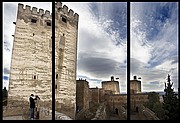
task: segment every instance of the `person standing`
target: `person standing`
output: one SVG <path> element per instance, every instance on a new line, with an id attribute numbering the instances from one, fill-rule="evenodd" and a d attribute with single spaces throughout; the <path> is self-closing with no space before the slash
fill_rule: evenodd
<path id="1" fill-rule="evenodd" d="M 39 105 L 38 104 L 40 99 L 39 96 L 36 95 L 35 98 L 36 102 L 35 100 L 35 114 L 34 112 L 35 116 L 35 119 L 39 119 Z"/>
<path id="2" fill-rule="evenodd" d="M 31 94 L 30 98 L 29 96 L 30 106 L 30 117 L 32 121 L 34 119 L 34 115 L 35 103 L 35 98 L 33 94 Z"/>

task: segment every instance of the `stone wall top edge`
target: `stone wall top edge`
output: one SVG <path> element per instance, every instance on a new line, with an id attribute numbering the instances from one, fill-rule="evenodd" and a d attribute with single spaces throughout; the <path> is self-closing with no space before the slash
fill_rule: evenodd
<path id="1" fill-rule="evenodd" d="M 102 83 L 108 83 L 106 84 L 111 83 L 119 83 L 119 81 L 102 81 Z"/>
<path id="2" fill-rule="evenodd" d="M 75 14 L 73 10 L 68 8 L 68 6 L 64 5 L 63 6 L 61 2 L 56 2 L 55 4 L 56 10 L 60 9 L 64 14 L 70 17 L 72 17 L 76 20 L 78 21 L 79 17 L 79 16 L 76 12 Z"/>
<path id="3" fill-rule="evenodd" d="M 30 5 L 25 5 L 21 3 L 18 3 L 18 11 L 23 12 L 29 14 L 36 14 L 42 16 L 42 15 L 48 17 L 52 18 L 50 17 L 52 17 L 52 12 L 51 14 L 49 10 L 46 10 L 39 8 L 39 11 L 37 7 L 29 6 Z M 71 9 L 70 9 L 65 5 L 63 5 L 63 7 L 61 2 L 57 2 L 56 1 L 55 6 L 57 10 L 59 9 L 66 15 L 73 18 L 74 20 L 78 21 L 79 17 L 80 16 L 76 13 L 73 13 L 75 12 Z"/>
<path id="4" fill-rule="evenodd" d="M 42 15 L 50 18 L 52 17 L 52 12 L 51 14 L 49 10 L 46 10 L 39 8 L 39 11 L 37 7 L 33 7 L 28 5 L 25 5 L 21 3 L 18 3 L 18 11 L 23 12 L 29 14 L 36 14 L 42 16 Z"/>

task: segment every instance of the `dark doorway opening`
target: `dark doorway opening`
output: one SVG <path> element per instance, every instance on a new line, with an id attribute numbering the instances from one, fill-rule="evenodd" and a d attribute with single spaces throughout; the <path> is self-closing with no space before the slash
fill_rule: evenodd
<path id="1" fill-rule="evenodd" d="M 136 111 L 138 114 L 138 107 L 136 107 Z"/>
<path id="2" fill-rule="evenodd" d="M 115 114 L 119 115 L 118 114 L 118 109 L 116 107 L 115 112 Z"/>

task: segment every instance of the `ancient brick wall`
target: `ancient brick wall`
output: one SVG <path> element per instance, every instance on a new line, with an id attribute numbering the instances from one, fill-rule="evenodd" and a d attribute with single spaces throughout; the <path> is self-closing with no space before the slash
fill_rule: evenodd
<path id="1" fill-rule="evenodd" d="M 137 80 L 131 80 L 130 83 L 130 89 L 132 94 L 135 93 L 141 93 L 141 81 Z"/>
<path id="2" fill-rule="evenodd" d="M 127 102 L 127 95 L 123 94 L 118 94 L 116 95 L 109 95 L 106 100 L 107 100 L 108 103 L 107 104 L 109 108 L 110 111 L 114 113 L 116 108 L 118 109 L 122 106 L 124 106 L 126 109 L 127 104 L 126 106 Z"/>
<path id="3" fill-rule="evenodd" d="M 77 48 L 78 28 L 78 22 L 79 16 L 78 14 L 73 12 L 73 10 L 68 10 L 68 7 L 65 5 L 62 6 L 62 3 L 58 2 L 57 4 L 56 2 L 55 13 L 55 37 L 56 51 L 55 55 L 56 73 L 56 84 L 57 89 L 56 90 L 56 102 L 57 100 L 59 104 L 60 102 L 60 107 L 57 107 L 61 112 L 69 116 L 74 119 L 75 118 L 76 98 L 76 74 Z"/>
<path id="4" fill-rule="evenodd" d="M 98 104 L 99 102 L 99 88 L 89 88 L 89 93 L 90 99 L 89 103 L 90 101 L 90 107 L 94 105 L 94 104 Z"/>
<path id="5" fill-rule="evenodd" d="M 23 4 L 18 4 L 18 8 L 15 32 L 14 36 L 14 40 L 10 72 L 9 89 L 9 98 L 16 100 L 22 100 L 29 101 L 30 94 L 38 95 L 42 101 L 52 101 L 52 37 L 52 16 L 48 10 L 45 11 L 41 9 L 38 11 L 36 7 L 33 7 L 26 5 L 25 8 Z M 76 72 L 77 50 L 77 43 L 78 25 L 78 21 L 79 15 L 71 10 L 68 10 L 68 8 L 65 4 L 62 8 L 62 3 L 58 2 L 55 9 L 55 42 L 56 46 L 55 53 L 55 57 L 56 69 L 55 68 L 56 76 L 56 101 L 57 103 L 56 108 L 66 115 L 72 117 L 70 118 L 75 118 L 76 95 Z"/>
<path id="6" fill-rule="evenodd" d="M 131 94 L 130 99 L 131 109 L 132 111 L 136 111 L 136 107 L 140 107 L 138 106 L 143 105 L 147 103 L 148 101 L 148 94 Z"/>
<path id="7" fill-rule="evenodd" d="M 113 94 L 120 94 L 119 83 L 118 81 L 103 81 L 102 84 L 102 88 L 105 90 L 111 90 Z"/>
<path id="8" fill-rule="evenodd" d="M 78 112 L 83 109 L 84 110 L 88 109 L 89 107 L 89 85 L 87 81 L 85 80 L 79 79 L 81 80 L 76 80 L 77 84 L 76 82 L 76 111 L 78 111 Z"/>
<path id="9" fill-rule="evenodd" d="M 42 100 L 51 100 L 52 95 L 51 92 L 51 82 L 51 63 L 52 65 L 51 58 L 51 37 L 52 29 L 50 24 L 49 26 L 48 23 L 52 24 L 51 23 L 51 16 L 50 12 L 46 10 L 45 12 L 41 9 L 40 8 L 38 12 L 36 7 L 32 7 L 27 5 L 26 4 L 25 9 L 23 4 L 18 4 L 18 8 L 17 17 L 16 21 L 13 46 L 11 64 L 10 72 L 9 89 L 9 98 L 16 100 L 24 99 L 24 100 L 28 101 L 30 94 L 38 95 L 41 99 Z"/>

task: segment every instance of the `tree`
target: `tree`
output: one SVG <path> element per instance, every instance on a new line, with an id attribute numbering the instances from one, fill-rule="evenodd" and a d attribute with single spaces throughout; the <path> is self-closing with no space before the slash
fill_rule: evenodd
<path id="1" fill-rule="evenodd" d="M 148 95 L 148 100 L 149 100 L 147 104 L 147 107 L 152 110 L 154 111 L 153 108 L 155 103 L 160 103 L 159 97 L 158 93 L 154 92 L 149 92 Z"/>
<path id="2" fill-rule="evenodd" d="M 164 88 L 165 95 L 163 97 L 164 102 L 163 105 L 164 110 L 168 110 L 164 113 L 168 116 L 168 120 L 178 120 L 178 113 L 179 107 L 179 103 L 177 95 L 174 91 L 174 88 L 172 88 L 173 84 L 173 82 L 171 83 L 170 75 L 168 73 L 167 83 L 165 83 L 165 90 Z"/>
<path id="3" fill-rule="evenodd" d="M 160 120 L 164 120 L 170 118 L 166 115 L 167 109 L 166 111 L 163 107 L 163 104 L 161 102 L 157 102 L 153 105 L 153 109 L 152 109 L 156 115 Z"/>
<path id="4" fill-rule="evenodd" d="M 168 118 L 167 114 L 166 116 L 165 114 L 166 110 L 163 109 L 163 105 L 160 101 L 159 96 L 159 94 L 155 92 L 149 92 L 148 96 L 148 100 L 149 100 L 147 104 L 147 107 L 154 112 L 159 119 L 163 120 Z"/>

